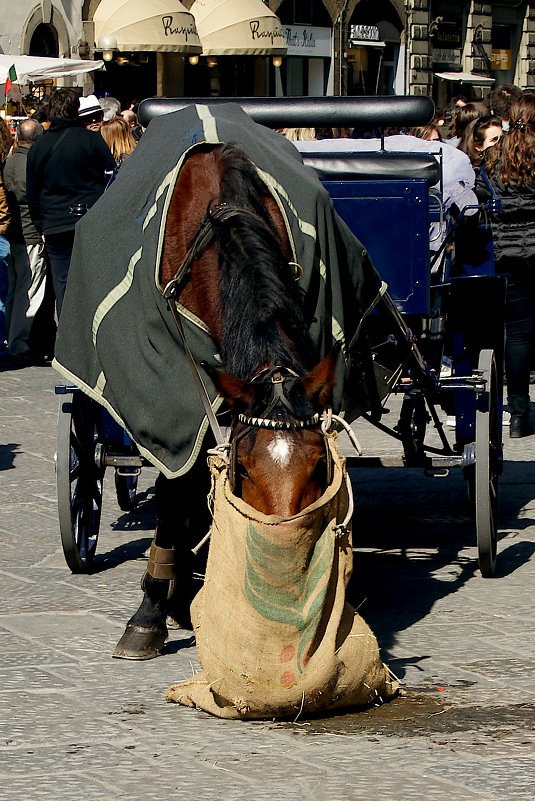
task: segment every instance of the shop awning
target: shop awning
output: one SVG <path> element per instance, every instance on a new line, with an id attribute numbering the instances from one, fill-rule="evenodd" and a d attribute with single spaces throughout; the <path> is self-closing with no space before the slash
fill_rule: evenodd
<path id="1" fill-rule="evenodd" d="M 286 42 L 279 18 L 260 0 L 195 0 L 190 10 L 194 15 L 203 50 L 203 55 L 285 55 L 287 51 Z"/>
<path id="2" fill-rule="evenodd" d="M 101 68 L 105 63 L 101 60 L 92 61 L 86 60 L 78 60 L 66 58 L 43 57 L 24 55 L 18 55 L 0 54 L 0 85 L 5 83 L 9 69 L 14 65 L 17 76 L 17 83 L 23 85 L 37 81 L 74 75 L 89 72 Z"/>
<path id="3" fill-rule="evenodd" d="M 117 49 L 121 51 L 147 51 L 174 52 L 186 54 L 200 54 L 201 46 L 193 15 L 177 0 L 102 0 L 94 14 L 95 42 L 98 48 L 101 36 L 114 36 L 117 42 Z"/>
<path id="4" fill-rule="evenodd" d="M 350 39 L 350 45 L 352 48 L 359 47 L 378 47 L 383 48 L 387 45 L 383 41 L 369 40 L 358 40 Z"/>
<path id="5" fill-rule="evenodd" d="M 435 73 L 435 76 L 444 80 L 456 82 L 484 85 L 490 85 L 495 82 L 495 79 L 490 77 L 480 75 L 468 72 L 445 72 L 441 73 Z"/>

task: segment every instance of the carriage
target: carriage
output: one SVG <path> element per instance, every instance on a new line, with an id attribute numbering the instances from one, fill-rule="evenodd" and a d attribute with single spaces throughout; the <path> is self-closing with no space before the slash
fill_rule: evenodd
<path id="1" fill-rule="evenodd" d="M 422 467 L 428 475 L 446 475 L 452 467 L 462 469 L 474 508 L 480 569 L 483 576 L 493 576 L 496 562 L 498 481 L 502 466 L 502 370 L 504 279 L 494 275 L 489 226 L 472 224 L 469 237 L 472 251 L 462 247 L 462 214 L 456 219 L 444 210 L 440 159 L 424 153 L 395 153 L 384 150 L 384 126 L 405 127 L 428 123 L 435 112 L 430 98 L 381 97 L 377 98 L 258 98 L 209 100 L 215 103 L 238 102 L 254 120 L 272 128 L 309 126 L 359 126 L 381 129 L 378 150 L 355 153 L 312 152 L 303 154 L 304 163 L 316 170 L 341 217 L 366 248 L 388 289 L 366 324 L 374 360 L 368 366 L 367 386 L 372 388 L 360 416 L 398 441 L 398 452 L 382 457 L 348 456 L 348 467 Z M 115 482 L 120 509 L 130 510 L 135 503 L 137 478 L 145 460 L 127 433 L 97 404 L 72 385 L 57 387 L 60 398 L 57 458 L 57 477 L 61 538 L 67 563 L 74 572 L 90 571 L 97 544 L 105 468 L 115 468 Z M 140 105 L 140 121 L 146 126 L 151 118 L 207 99 L 150 99 Z M 393 394 L 401 396 L 399 418 L 394 426 L 382 423 L 386 398 Z M 474 325 L 474 304 L 486 304 L 492 324 Z M 435 222 L 443 232 L 443 241 L 436 251 L 430 249 L 430 228 Z M 456 418 L 453 442 L 445 428 L 440 407 Z M 450 357 L 451 370 L 443 370 L 443 355 Z M 388 218 L 392 226 L 385 237 L 384 222 Z M 431 429 L 437 442 L 429 444 L 427 435 Z"/>

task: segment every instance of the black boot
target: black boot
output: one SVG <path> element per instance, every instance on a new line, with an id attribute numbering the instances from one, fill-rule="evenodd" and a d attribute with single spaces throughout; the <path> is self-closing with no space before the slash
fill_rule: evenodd
<path id="1" fill-rule="evenodd" d="M 520 438 L 533 435 L 534 431 L 527 417 L 523 415 L 512 414 L 510 419 L 509 434 L 510 438 Z"/>

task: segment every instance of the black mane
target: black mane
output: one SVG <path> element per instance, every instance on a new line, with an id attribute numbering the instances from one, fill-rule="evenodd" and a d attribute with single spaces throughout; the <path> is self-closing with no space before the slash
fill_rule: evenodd
<path id="1" fill-rule="evenodd" d="M 250 380 L 259 367 L 279 365 L 290 368 L 302 376 L 316 363 L 314 348 L 303 316 L 301 292 L 282 251 L 278 230 L 261 201 L 268 191 L 247 156 L 236 146 L 228 144 L 221 147 L 220 156 L 223 167 L 220 200 L 231 206 L 251 211 L 257 216 L 239 215 L 216 225 L 216 242 L 219 252 L 221 268 L 221 298 L 223 322 L 222 331 L 221 354 L 224 371 L 244 381 Z"/>

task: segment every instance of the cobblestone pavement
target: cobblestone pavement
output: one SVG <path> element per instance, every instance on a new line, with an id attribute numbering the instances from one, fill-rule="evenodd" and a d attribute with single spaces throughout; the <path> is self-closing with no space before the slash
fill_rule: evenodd
<path id="1" fill-rule="evenodd" d="M 150 801 L 172 798 L 320 801 L 473 801 L 508 801 L 535 798 L 534 665 L 535 437 L 505 442 L 505 467 L 501 485 L 501 513 L 498 573 L 495 579 L 482 579 L 477 568 L 474 527 L 462 477 L 458 471 L 443 479 L 425 477 L 420 470 L 362 470 L 355 476 L 355 568 L 349 595 L 377 634 L 385 659 L 402 681 L 405 695 L 388 705 L 359 713 L 292 722 L 227 722 L 163 701 L 166 686 L 190 675 L 198 668 L 191 632 L 172 632 L 163 657 L 139 664 L 110 658 L 126 621 L 141 599 L 139 584 L 154 523 L 153 488 L 155 470 L 144 468 L 140 482 L 140 504 L 134 513 L 120 513 L 114 495 L 112 474 L 105 474 L 103 519 L 94 573 L 73 576 L 66 567 L 60 545 L 55 496 L 54 455 L 58 400 L 54 394 L 55 374 L 51 368 L 31 367 L 0 373 L 0 531 L 2 546 L 0 569 L 0 798 L 15 801 L 31 798 Z M 357 429 L 367 452 L 387 447 L 379 436 L 359 422 Z"/>

